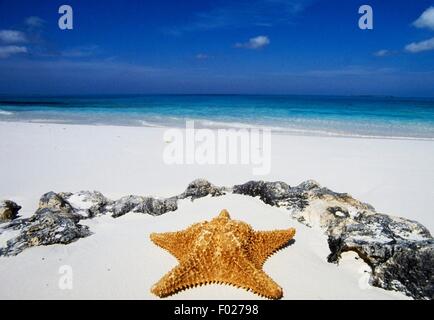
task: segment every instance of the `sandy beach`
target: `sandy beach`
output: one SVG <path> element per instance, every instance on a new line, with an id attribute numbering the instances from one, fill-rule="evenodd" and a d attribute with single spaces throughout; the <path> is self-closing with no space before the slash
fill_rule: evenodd
<path id="1" fill-rule="evenodd" d="M 291 185 L 296 185 L 306 180 L 312 179 L 337 192 L 347 192 L 355 198 L 373 205 L 378 212 L 415 219 L 434 231 L 434 197 L 432 182 L 434 178 L 434 141 L 348 138 L 315 137 L 272 134 L 271 171 L 267 176 L 252 176 L 252 165 L 166 165 L 163 160 L 163 153 L 166 146 L 163 137 L 166 129 L 137 127 L 10 123 L 0 121 L 0 159 L 2 180 L 6 182 L 0 185 L 0 195 L 2 199 L 11 199 L 24 206 L 20 213 L 24 216 L 32 215 L 36 209 L 40 196 L 49 191 L 64 191 L 97 190 L 114 199 L 131 194 L 165 197 L 180 193 L 193 179 L 204 178 L 217 185 L 230 185 L 239 184 L 252 180 L 283 181 Z"/>
<path id="2" fill-rule="evenodd" d="M 231 316 L 272 318 L 271 313 L 293 314 L 293 304 L 299 304 L 305 314 L 311 308 L 303 302 L 266 303 L 271 300 L 434 300 L 434 1 L 324 1 L 315 0 L 123 1 L 74 1 L 64 4 L 48 1 L 0 0 L 0 299 L 9 304 L 15 300 L 145 300 L 138 307 L 161 318 Z M 351 314 L 374 308 L 344 301 Z M 395 305 L 381 307 L 387 317 L 402 311 Z M 343 313 L 342 306 L 321 305 L 318 309 Z M 97 308 L 111 312 L 125 310 L 113 304 L 113 308 Z"/>
<path id="3" fill-rule="evenodd" d="M 272 134 L 271 172 L 264 176 L 253 176 L 251 166 L 235 165 L 168 165 L 163 162 L 162 156 L 166 143 L 163 138 L 165 128 L 101 126 L 0 122 L 0 177 L 0 199 L 11 199 L 23 207 L 20 213 L 23 217 L 31 216 L 37 208 L 40 196 L 49 191 L 63 191 L 98 190 L 111 199 L 117 199 L 128 194 L 166 197 L 181 193 L 190 182 L 197 178 L 205 178 L 217 185 L 235 185 L 251 180 L 284 181 L 293 186 L 310 178 L 335 191 L 349 193 L 355 198 L 371 204 L 380 212 L 419 221 L 430 230 L 434 230 L 434 197 L 432 185 L 434 178 L 434 141 L 317 137 Z M 0 290 L 1 299 L 27 298 L 92 299 L 156 299 L 150 292 L 150 287 L 176 264 L 176 259 L 149 240 L 149 233 L 182 230 L 193 223 L 211 219 L 223 208 L 228 209 L 234 219 L 246 221 L 259 231 L 295 227 L 297 231 L 295 243 L 274 255 L 266 262 L 264 269 L 284 290 L 284 299 L 408 299 L 403 294 L 372 287 L 367 284 L 369 267 L 353 253 L 346 253 L 338 266 L 325 261 L 329 251 L 323 232 L 314 228 L 309 228 L 289 218 L 284 210 L 268 206 L 257 199 L 239 195 L 227 195 L 219 198 L 208 197 L 194 201 L 184 200 L 180 202 L 178 210 L 156 217 L 134 213 L 115 219 L 105 216 L 81 222 L 90 227 L 93 235 L 70 244 L 31 248 L 15 257 L 0 258 L 0 280 L 6 290 Z M 257 295 L 229 286 L 212 285 L 184 291 L 170 298 L 176 299 L 257 299 Z M 63 265 L 72 266 L 74 273 L 74 290 L 59 290 L 59 268 Z"/>

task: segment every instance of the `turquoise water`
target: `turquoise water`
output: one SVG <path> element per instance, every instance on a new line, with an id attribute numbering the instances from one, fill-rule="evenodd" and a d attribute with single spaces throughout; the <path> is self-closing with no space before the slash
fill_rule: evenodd
<path id="1" fill-rule="evenodd" d="M 0 97 L 0 121 L 50 122 L 55 123 L 118 125 L 165 127 L 184 127 L 186 120 L 195 120 L 195 127 L 222 128 L 238 128 L 267 127 L 275 131 L 296 134 L 342 136 L 395 137 L 434 139 L 434 99 L 406 99 L 387 97 L 332 97 L 310 96 L 194 95 L 171 95 L 163 96 L 153 95 L 151 96 L 112 96 L 37 98 L 22 98 Z"/>

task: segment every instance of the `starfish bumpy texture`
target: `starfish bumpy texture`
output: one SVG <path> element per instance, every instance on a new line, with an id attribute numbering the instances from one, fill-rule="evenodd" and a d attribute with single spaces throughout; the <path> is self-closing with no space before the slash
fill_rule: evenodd
<path id="1" fill-rule="evenodd" d="M 176 232 L 162 233 L 153 233 L 150 237 L 155 244 L 165 249 L 177 258 L 180 263 L 156 283 L 150 291 L 160 297 L 166 297 L 182 290 L 200 285 L 214 283 L 233 285 L 253 292 L 261 296 L 271 299 L 280 299 L 283 295 L 282 288 L 269 277 L 262 269 L 263 264 L 269 256 L 286 245 L 295 236 L 295 229 L 271 231 L 256 231 L 249 225 L 243 222 L 232 220 L 226 210 L 222 210 L 219 216 L 210 221 L 194 224 L 185 230 Z"/>

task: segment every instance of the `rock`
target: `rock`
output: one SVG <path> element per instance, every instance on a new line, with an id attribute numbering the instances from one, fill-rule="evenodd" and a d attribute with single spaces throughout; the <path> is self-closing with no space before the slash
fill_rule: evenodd
<path id="1" fill-rule="evenodd" d="M 331 253 L 328 258 L 329 262 L 339 262 L 342 253 L 346 251 L 354 251 L 371 267 L 372 271 L 370 281 L 372 285 L 389 290 L 397 290 L 417 299 L 434 299 L 434 241 L 428 230 L 418 222 L 377 213 L 372 206 L 355 199 L 346 193 L 336 193 L 329 189 L 321 187 L 317 182 L 310 180 L 292 188 L 284 182 L 273 182 L 253 181 L 232 187 L 234 193 L 258 197 L 265 203 L 273 206 L 287 208 L 293 218 L 310 227 L 323 229 L 328 236 L 328 242 Z"/>
<path id="2" fill-rule="evenodd" d="M 372 268 L 371 283 L 376 286 L 391 290 L 396 290 L 418 299 L 434 299 L 434 241 L 427 229 L 419 223 L 406 219 L 394 217 L 376 213 L 360 213 L 352 219 L 346 219 L 343 226 L 338 226 L 339 231 L 335 231 L 333 225 L 328 226 L 329 242 L 331 253 L 328 258 L 328 262 L 338 262 L 343 251 L 355 251 Z"/>
<path id="3" fill-rule="evenodd" d="M 41 208 L 31 218 L 25 219 L 17 220 L 4 227 L 4 230 L 12 230 L 19 231 L 18 235 L 7 241 L 6 246 L 0 249 L 0 256 L 8 256 L 17 255 L 25 249 L 30 247 L 37 246 L 57 244 L 67 244 L 77 240 L 77 239 L 89 236 L 91 233 L 87 226 L 79 225 L 76 220 L 66 215 L 58 210 L 52 210 L 48 208 Z"/>
<path id="4" fill-rule="evenodd" d="M 21 208 L 22 207 L 18 205 L 14 202 L 9 200 L 5 200 L 5 201 L 0 202 L 0 223 L 10 221 L 14 219 L 18 216 L 18 213 Z"/>
<path id="5" fill-rule="evenodd" d="M 49 192 L 43 195 L 39 202 L 39 207 L 32 217 L 25 219 L 16 220 L 4 226 L 0 232 L 13 230 L 19 232 L 19 234 L 8 240 L 5 247 L 0 249 L 0 256 L 8 256 L 18 254 L 28 247 L 57 244 L 67 244 L 87 236 L 92 235 L 88 227 L 79 224 L 80 219 L 92 217 L 99 213 L 103 213 L 107 200 L 99 192 L 62 193 Z M 74 207 L 67 199 L 75 200 Z M 77 198 L 83 201 L 78 203 Z"/>
<path id="6" fill-rule="evenodd" d="M 328 225 L 329 242 L 333 243 L 333 249 L 329 261 L 335 261 L 339 257 L 341 252 L 347 251 L 350 247 L 353 251 L 357 251 L 373 268 L 385 262 L 394 255 L 396 250 L 410 244 L 432 239 L 428 230 L 420 224 L 414 221 L 402 218 L 394 217 L 377 213 L 360 213 L 352 219 L 346 219 L 343 227 L 339 226 L 338 232 L 334 230 L 334 224 Z"/>
<path id="7" fill-rule="evenodd" d="M 258 197 L 266 204 L 287 209 L 291 217 L 308 226 L 323 230 L 328 237 L 328 244 L 330 249 L 329 262 L 338 263 L 343 252 L 355 251 L 372 269 L 370 283 L 375 286 L 390 290 L 397 290 L 417 299 L 434 299 L 434 240 L 429 231 L 418 222 L 379 213 L 370 205 L 362 202 L 345 193 L 338 193 L 323 187 L 313 180 L 308 180 L 294 187 L 282 182 L 251 181 L 231 188 L 218 187 L 205 180 L 200 179 L 192 182 L 183 193 L 177 196 L 165 199 L 137 196 L 127 196 L 115 201 L 111 201 L 98 192 L 60 193 L 49 192 L 41 197 L 39 208 L 31 218 L 14 220 L 0 227 L 0 233 L 10 230 L 20 231 L 17 235 L 7 241 L 6 247 L 0 249 L 0 255 L 14 255 L 29 247 L 41 245 L 66 244 L 90 235 L 88 227 L 79 224 L 80 219 L 89 218 L 104 214 L 110 214 L 115 218 L 130 212 L 137 212 L 157 216 L 177 209 L 177 200 L 189 198 L 193 200 L 207 196 L 220 196 L 230 191 L 236 194 Z M 0 217 L 15 218 L 20 207 L 11 202 L 3 202 L 0 206 Z"/>
<path id="8" fill-rule="evenodd" d="M 176 196 L 171 198 L 163 199 L 147 198 L 143 204 L 144 205 L 139 207 L 137 212 L 140 212 L 148 214 L 155 216 L 158 216 L 168 212 L 177 210 L 178 206 L 177 205 L 177 200 Z"/>
<path id="9" fill-rule="evenodd" d="M 235 185 L 233 188 L 233 193 L 238 194 L 246 195 L 254 197 L 259 197 L 263 202 L 272 206 L 283 207 L 290 209 L 303 209 L 307 204 L 307 198 L 305 193 L 305 189 L 300 187 L 292 188 L 287 184 L 283 182 L 250 181 L 242 185 Z M 305 188 L 308 188 L 306 184 Z"/>
<path id="10" fill-rule="evenodd" d="M 321 187 L 318 183 L 314 183 L 307 181 L 294 188 L 298 192 L 303 194 L 305 201 L 302 206 L 294 207 L 291 215 L 300 222 L 311 227 L 325 229 L 329 235 L 339 234 L 347 221 L 351 220 L 357 215 L 361 213 L 375 213 L 375 209 L 368 204 L 363 203 L 353 198 L 349 195 L 345 193 L 337 193 L 329 189 Z"/>
<path id="11" fill-rule="evenodd" d="M 45 194 L 40 198 L 39 205 L 39 209 L 49 208 L 60 212 L 67 213 L 71 213 L 74 211 L 71 205 L 57 193 L 51 191 Z"/>
<path id="12" fill-rule="evenodd" d="M 216 196 L 220 196 L 225 194 L 225 188 L 217 187 L 212 184 L 208 181 L 203 179 L 197 179 L 189 184 L 186 190 L 176 198 L 180 199 L 191 198 L 192 201 L 210 195 L 214 197 Z"/>
<path id="13" fill-rule="evenodd" d="M 39 205 L 39 209 L 47 208 L 65 216 L 73 218 L 77 220 L 92 218 L 98 215 L 104 215 L 107 211 L 107 207 L 112 204 L 112 201 L 103 196 L 99 191 L 81 191 L 76 193 L 63 192 L 59 193 L 50 192 L 43 195 L 40 200 Z"/>
<path id="14" fill-rule="evenodd" d="M 35 215 L 40 214 L 38 213 L 45 212 L 43 209 L 48 209 L 52 212 L 57 214 L 59 216 L 74 220 L 74 222 L 78 223 L 82 217 L 78 214 L 76 212 L 69 202 L 62 197 L 62 193 L 58 194 L 52 191 L 45 194 L 40 198 L 38 210 L 35 213 Z M 63 193 L 63 195 L 71 195 L 68 193 Z"/>
<path id="15" fill-rule="evenodd" d="M 107 211 L 107 207 L 113 204 L 113 201 L 108 199 L 98 191 L 81 191 L 77 193 L 59 193 L 58 195 L 62 198 L 69 203 L 75 213 L 79 215 L 81 219 L 86 219 L 93 218 L 99 215 L 104 215 Z"/>
<path id="16" fill-rule="evenodd" d="M 321 187 L 317 182 L 309 180 L 295 187 L 291 187 L 283 182 L 250 181 L 242 185 L 233 186 L 233 193 L 259 197 L 263 202 L 272 206 L 287 208 L 291 216 L 307 226 L 323 229 L 328 236 L 328 242 L 331 253 L 328 258 L 329 262 L 338 262 L 343 251 L 355 251 L 372 269 L 370 282 L 375 286 L 390 290 L 397 290 L 417 299 L 433 299 L 434 293 L 434 257 L 433 238 L 427 229 L 419 223 L 407 219 L 399 218 L 377 213 L 371 205 L 359 201 L 345 193 L 336 193 L 329 189 Z"/>
<path id="17" fill-rule="evenodd" d="M 265 203 L 273 206 L 278 205 L 278 202 L 286 197 L 288 193 L 290 186 L 283 182 L 274 182 L 254 181 L 250 181 L 242 185 L 235 185 L 233 189 L 233 193 L 238 194 L 247 195 L 253 197 L 258 197 Z"/>
<path id="18" fill-rule="evenodd" d="M 175 197 L 164 199 L 156 199 L 151 197 L 131 196 L 126 196 L 114 202 L 111 208 L 108 209 L 111 211 L 114 218 L 119 217 L 129 212 L 136 212 L 140 213 L 149 214 L 155 216 L 161 215 L 170 211 L 175 211 L 177 208 L 177 198 Z"/>
<path id="19" fill-rule="evenodd" d="M 126 196 L 114 202 L 112 206 L 109 210 L 112 212 L 112 216 L 116 218 L 126 214 L 127 213 L 132 212 L 138 207 L 145 201 L 145 197 L 137 196 L 129 195 L 131 196 Z"/>
<path id="20" fill-rule="evenodd" d="M 371 279 L 371 283 L 375 286 L 390 290 L 394 290 L 403 292 L 417 299 L 434 299 L 434 241 L 432 240 L 411 242 L 405 245 L 395 247 L 395 253 L 384 263 L 376 267 Z"/>

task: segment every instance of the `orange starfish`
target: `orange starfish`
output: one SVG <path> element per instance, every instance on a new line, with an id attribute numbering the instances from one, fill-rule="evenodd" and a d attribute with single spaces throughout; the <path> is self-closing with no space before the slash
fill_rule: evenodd
<path id="1" fill-rule="evenodd" d="M 250 225 L 240 221 L 231 220 L 227 210 L 222 210 L 219 216 L 209 221 L 195 224 L 182 231 L 156 234 L 151 234 L 151 240 L 157 245 L 167 250 L 178 259 L 179 264 L 168 273 L 150 289 L 154 294 L 160 297 L 166 297 L 184 289 L 210 283 L 219 283 L 232 285 L 249 290 L 259 295 L 272 299 L 280 299 L 283 294 L 282 288 L 271 279 L 262 269 L 263 264 L 270 255 L 288 244 L 295 234 L 295 229 L 272 231 L 254 231 Z"/>

